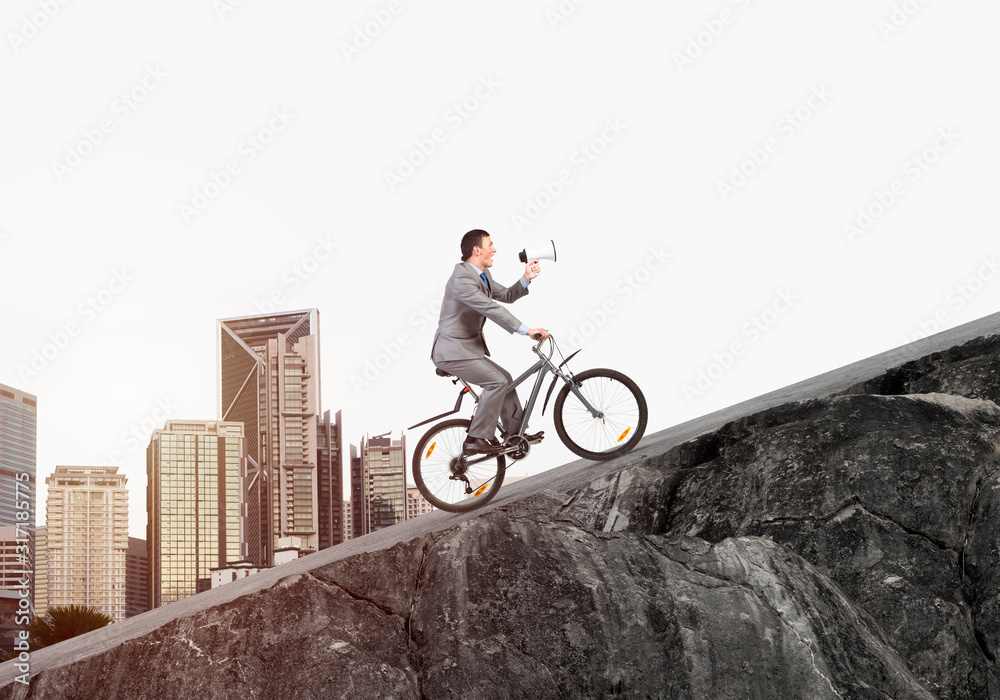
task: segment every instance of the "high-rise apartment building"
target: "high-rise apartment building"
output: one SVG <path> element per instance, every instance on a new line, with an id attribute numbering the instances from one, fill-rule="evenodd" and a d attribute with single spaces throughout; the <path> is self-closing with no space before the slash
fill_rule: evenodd
<path id="1" fill-rule="evenodd" d="M 321 477 L 318 463 L 318 418 L 320 413 L 319 312 L 315 308 L 302 311 L 219 320 L 219 395 L 221 420 L 243 422 L 246 433 L 247 480 L 245 489 L 247 550 L 245 558 L 258 566 L 273 564 L 273 554 L 281 537 L 299 537 L 304 551 L 321 548 Z M 339 469 L 339 450 L 336 461 Z"/>
<path id="2" fill-rule="evenodd" d="M 358 537 L 404 521 L 407 515 L 407 498 L 405 440 L 392 440 L 388 437 L 381 436 L 373 438 L 363 438 L 359 456 L 355 447 L 351 445 L 352 501 L 354 537 Z"/>
<path id="3" fill-rule="evenodd" d="M 48 609 L 48 557 L 47 526 L 39 526 L 36 530 L 35 540 L 34 577 L 34 594 L 33 598 L 35 614 L 39 617 L 44 617 Z"/>
<path id="4" fill-rule="evenodd" d="M 414 487 L 407 487 L 407 508 L 406 519 L 409 520 L 419 516 L 433 511 L 434 507 L 430 503 L 420 492 L 418 488 Z"/>
<path id="5" fill-rule="evenodd" d="M 354 538 L 352 507 L 352 501 L 349 499 L 344 501 L 343 506 L 344 539 L 344 542 Z"/>
<path id="6" fill-rule="evenodd" d="M 36 518 L 36 456 L 37 434 L 37 401 L 34 395 L 0 384 L 0 525 L 15 526 L 28 529 L 33 537 Z"/>
<path id="7" fill-rule="evenodd" d="M 90 606 L 109 615 L 116 622 L 124 619 L 126 610 L 126 556 L 128 548 L 128 502 L 127 479 L 116 467 L 79 467 L 57 466 L 54 474 L 46 479 L 48 578 L 47 607 L 74 605 Z"/>
<path id="8" fill-rule="evenodd" d="M 167 420 L 163 429 L 154 430 L 147 451 L 147 546 L 150 587 L 149 606 L 155 608 L 195 594 L 211 587 L 211 570 L 244 558 L 241 549 L 243 520 L 240 497 L 246 475 L 244 425 L 232 422 L 186 420 Z"/>

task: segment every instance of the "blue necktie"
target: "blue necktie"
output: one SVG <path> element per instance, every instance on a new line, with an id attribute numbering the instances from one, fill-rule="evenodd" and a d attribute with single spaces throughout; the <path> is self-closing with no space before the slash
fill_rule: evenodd
<path id="1" fill-rule="evenodd" d="M 488 281 L 486 277 L 484 272 L 480 272 L 480 276 L 486 286 L 488 292 L 491 293 L 491 289 Z"/>

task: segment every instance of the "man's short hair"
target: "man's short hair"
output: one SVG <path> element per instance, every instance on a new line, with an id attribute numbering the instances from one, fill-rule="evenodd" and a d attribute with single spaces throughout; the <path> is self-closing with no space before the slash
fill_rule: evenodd
<path id="1" fill-rule="evenodd" d="M 461 243 L 462 260 L 466 261 L 471 257 L 476 246 L 482 247 L 482 240 L 484 236 L 489 236 L 487 231 L 479 229 L 475 229 L 467 232 L 463 237 Z"/>

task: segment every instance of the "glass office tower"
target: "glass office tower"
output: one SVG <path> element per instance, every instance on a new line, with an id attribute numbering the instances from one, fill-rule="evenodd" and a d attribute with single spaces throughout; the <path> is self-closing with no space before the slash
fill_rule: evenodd
<path id="1" fill-rule="evenodd" d="M 37 514 L 36 509 L 37 400 L 34 395 L 0 384 L 0 526 L 16 526 L 27 527 L 33 536 Z"/>
<path id="2" fill-rule="evenodd" d="M 147 546 L 150 587 L 149 604 L 155 608 L 208 589 L 211 584 L 211 570 L 243 559 L 241 504 L 242 483 L 246 477 L 243 424 L 217 421 L 168 420 L 163 428 L 154 431 L 147 449 Z"/>

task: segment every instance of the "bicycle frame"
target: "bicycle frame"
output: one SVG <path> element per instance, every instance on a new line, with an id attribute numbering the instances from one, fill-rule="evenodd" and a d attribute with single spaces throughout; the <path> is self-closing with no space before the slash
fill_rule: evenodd
<path id="1" fill-rule="evenodd" d="M 571 376 L 562 371 L 562 366 L 577 353 L 575 351 L 558 366 L 551 360 L 552 350 L 551 345 L 549 355 L 545 356 L 539 349 L 545 340 L 540 340 L 532 349 L 539 358 L 536 363 L 522 373 L 518 378 L 513 380 L 508 391 L 515 389 L 533 374 L 537 375 L 529 397 L 525 404 L 522 420 L 518 432 L 523 435 L 526 430 L 543 382 L 547 374 L 543 369 L 551 371 L 554 376 L 552 386 L 549 391 L 550 396 L 557 379 L 561 379 L 569 386 L 571 390 L 595 418 L 601 418 L 602 414 L 594 408 L 577 387 Z M 408 428 L 412 429 L 459 411 L 465 394 L 470 393 L 478 404 L 479 396 L 466 381 L 456 377 L 455 382 L 461 381 L 464 386 L 453 410 L 428 419 Z M 498 422 L 498 426 L 502 431 L 502 426 Z"/>

